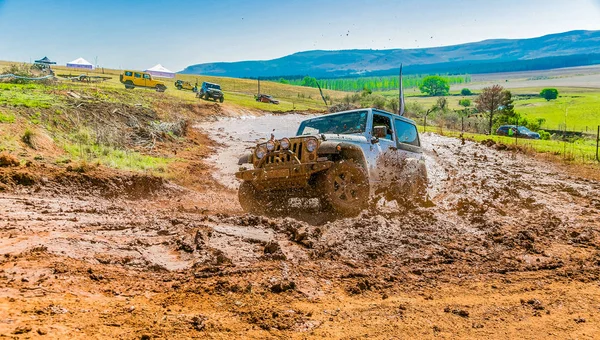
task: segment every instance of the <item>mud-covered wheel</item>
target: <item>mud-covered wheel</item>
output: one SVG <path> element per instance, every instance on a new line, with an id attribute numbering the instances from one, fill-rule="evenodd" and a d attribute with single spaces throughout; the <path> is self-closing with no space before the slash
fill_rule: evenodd
<path id="1" fill-rule="evenodd" d="M 132 81 L 128 80 L 123 84 L 125 84 L 125 88 L 128 89 L 133 89 L 134 87 L 134 85 Z"/>
<path id="2" fill-rule="evenodd" d="M 331 209 L 335 213 L 342 216 L 354 216 L 367 207 L 369 196 L 369 184 L 366 172 L 363 167 L 351 160 L 342 160 L 334 165 L 318 178 L 317 185 L 321 194 L 320 200 L 323 207 L 327 209 Z"/>
<path id="3" fill-rule="evenodd" d="M 157 85 L 155 88 L 157 92 L 164 92 L 166 89 L 166 87 L 162 85 Z"/>
<path id="4" fill-rule="evenodd" d="M 224 99 L 223 97 L 220 97 L 219 100 L 220 103 L 223 103 Z"/>

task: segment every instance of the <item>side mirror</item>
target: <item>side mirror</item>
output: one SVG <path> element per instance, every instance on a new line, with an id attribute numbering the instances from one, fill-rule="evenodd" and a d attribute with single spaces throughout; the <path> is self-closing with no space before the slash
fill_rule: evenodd
<path id="1" fill-rule="evenodd" d="M 385 126 L 375 126 L 373 129 L 373 136 L 378 138 L 382 138 L 386 137 L 387 133 L 387 127 Z"/>
<path id="2" fill-rule="evenodd" d="M 371 140 L 371 144 L 374 144 L 379 143 L 379 138 L 377 137 L 372 137 Z"/>

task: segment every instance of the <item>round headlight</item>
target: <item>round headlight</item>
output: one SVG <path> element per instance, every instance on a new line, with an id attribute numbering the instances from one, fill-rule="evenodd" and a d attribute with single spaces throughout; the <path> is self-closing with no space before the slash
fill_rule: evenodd
<path id="1" fill-rule="evenodd" d="M 275 145 L 274 141 L 270 140 L 266 143 L 266 149 L 269 151 L 273 151 L 275 149 Z"/>
<path id="2" fill-rule="evenodd" d="M 318 145 L 318 141 L 316 140 L 317 139 L 311 138 L 306 141 L 306 148 L 308 152 L 312 152 L 315 151 Z"/>
<path id="3" fill-rule="evenodd" d="M 263 145 L 261 145 L 256 148 L 255 154 L 258 159 L 261 159 L 266 155 L 267 151 L 266 147 Z"/>
<path id="4" fill-rule="evenodd" d="M 284 138 L 280 140 L 280 144 L 281 148 L 285 150 L 289 149 L 290 145 L 290 142 L 288 138 Z"/>

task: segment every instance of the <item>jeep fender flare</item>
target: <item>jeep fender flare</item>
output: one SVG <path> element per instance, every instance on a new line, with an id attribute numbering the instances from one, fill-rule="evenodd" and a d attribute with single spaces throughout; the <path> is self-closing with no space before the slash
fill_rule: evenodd
<path id="1" fill-rule="evenodd" d="M 364 169 L 368 169 L 367 168 L 366 160 L 362 149 L 358 146 L 354 144 L 349 143 L 329 141 L 324 141 L 319 147 L 317 151 L 319 156 L 324 156 L 331 157 L 332 160 L 336 161 L 340 159 L 350 159 L 354 160 L 357 164 L 361 165 Z"/>

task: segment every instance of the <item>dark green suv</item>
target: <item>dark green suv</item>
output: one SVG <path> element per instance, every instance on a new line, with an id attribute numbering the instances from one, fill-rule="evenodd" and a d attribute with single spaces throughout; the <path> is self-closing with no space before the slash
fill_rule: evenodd
<path id="1" fill-rule="evenodd" d="M 224 96 L 222 91 L 220 85 L 212 83 L 207 82 L 203 82 L 201 87 L 197 93 L 195 97 L 202 98 L 208 100 L 210 99 L 217 100 L 222 103 L 224 100 Z"/>

